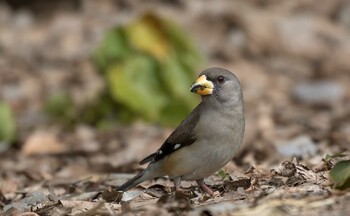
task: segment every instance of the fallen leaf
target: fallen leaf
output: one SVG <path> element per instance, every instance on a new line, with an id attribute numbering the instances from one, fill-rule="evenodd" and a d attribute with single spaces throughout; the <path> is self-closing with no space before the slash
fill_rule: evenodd
<path id="1" fill-rule="evenodd" d="M 334 182 L 335 183 L 334 186 L 339 189 L 343 189 L 348 188 L 350 187 L 350 160 L 344 160 L 346 161 L 341 161 L 336 164 L 335 165 L 329 173 L 331 178 Z"/>
<path id="2" fill-rule="evenodd" d="M 29 137 L 25 142 L 20 152 L 24 155 L 34 155 L 41 154 L 39 155 L 48 154 L 55 154 L 65 152 L 66 150 L 65 146 L 59 141 L 56 135 L 56 134 L 51 131 L 47 130 L 37 130 L 36 132 L 32 133 Z"/>

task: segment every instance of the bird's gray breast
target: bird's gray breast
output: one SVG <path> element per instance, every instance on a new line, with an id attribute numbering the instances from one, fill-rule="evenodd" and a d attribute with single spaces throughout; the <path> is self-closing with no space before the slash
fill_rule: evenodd
<path id="1" fill-rule="evenodd" d="M 217 147 L 219 145 L 223 145 L 230 149 L 236 150 L 241 143 L 243 137 L 244 127 L 244 118 L 243 114 L 232 110 L 228 111 L 219 111 L 209 109 L 202 114 L 195 129 L 198 135 L 198 138 L 201 139 L 206 140 L 210 146 Z"/>
<path id="2" fill-rule="evenodd" d="M 207 109 L 201 116 L 195 129 L 197 136 L 197 141 L 192 145 L 198 145 L 198 149 L 200 149 L 194 157 L 203 164 L 197 168 L 194 172 L 183 176 L 183 180 L 195 180 L 200 178 L 204 178 L 214 173 L 221 168 L 232 159 L 237 152 L 243 138 L 244 122 L 243 114 L 222 112 L 214 110 Z"/>

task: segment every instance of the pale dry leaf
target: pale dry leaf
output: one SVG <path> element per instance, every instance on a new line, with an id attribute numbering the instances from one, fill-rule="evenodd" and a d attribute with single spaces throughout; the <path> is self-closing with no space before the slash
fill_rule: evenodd
<path id="1" fill-rule="evenodd" d="M 25 142 L 20 152 L 24 155 L 33 155 L 40 154 L 38 155 L 49 154 L 55 154 L 65 152 L 66 150 L 65 146 L 59 140 L 54 132 L 47 130 L 37 130 L 30 135 Z"/>

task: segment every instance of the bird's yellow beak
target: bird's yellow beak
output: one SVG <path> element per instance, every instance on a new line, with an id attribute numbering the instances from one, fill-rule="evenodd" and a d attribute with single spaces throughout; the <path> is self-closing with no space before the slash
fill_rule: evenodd
<path id="1" fill-rule="evenodd" d="M 206 79 L 208 78 L 204 75 L 199 76 L 197 79 L 192 85 L 190 89 L 190 91 L 196 93 L 200 95 L 207 95 L 212 94 L 214 88 L 214 84 L 210 81 Z"/>

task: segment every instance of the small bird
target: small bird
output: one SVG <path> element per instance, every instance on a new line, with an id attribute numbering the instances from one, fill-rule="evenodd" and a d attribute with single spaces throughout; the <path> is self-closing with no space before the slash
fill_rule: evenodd
<path id="1" fill-rule="evenodd" d="M 180 124 L 165 141 L 162 145 L 156 152 L 141 160 L 140 165 L 150 163 L 145 169 L 122 185 L 116 188 L 119 191 L 125 191 L 135 186 L 144 181 L 163 176 L 168 176 L 173 179 L 176 191 L 180 190 L 180 185 L 181 181 L 196 181 L 199 186 L 208 194 L 213 195 L 213 191 L 204 183 L 204 178 L 213 174 L 234 158 L 242 142 L 244 133 L 245 125 L 243 98 L 240 83 L 233 73 L 225 69 L 217 67 L 213 67 L 202 71 L 197 79 L 190 88 L 190 91 L 201 95 L 202 101 Z"/>

